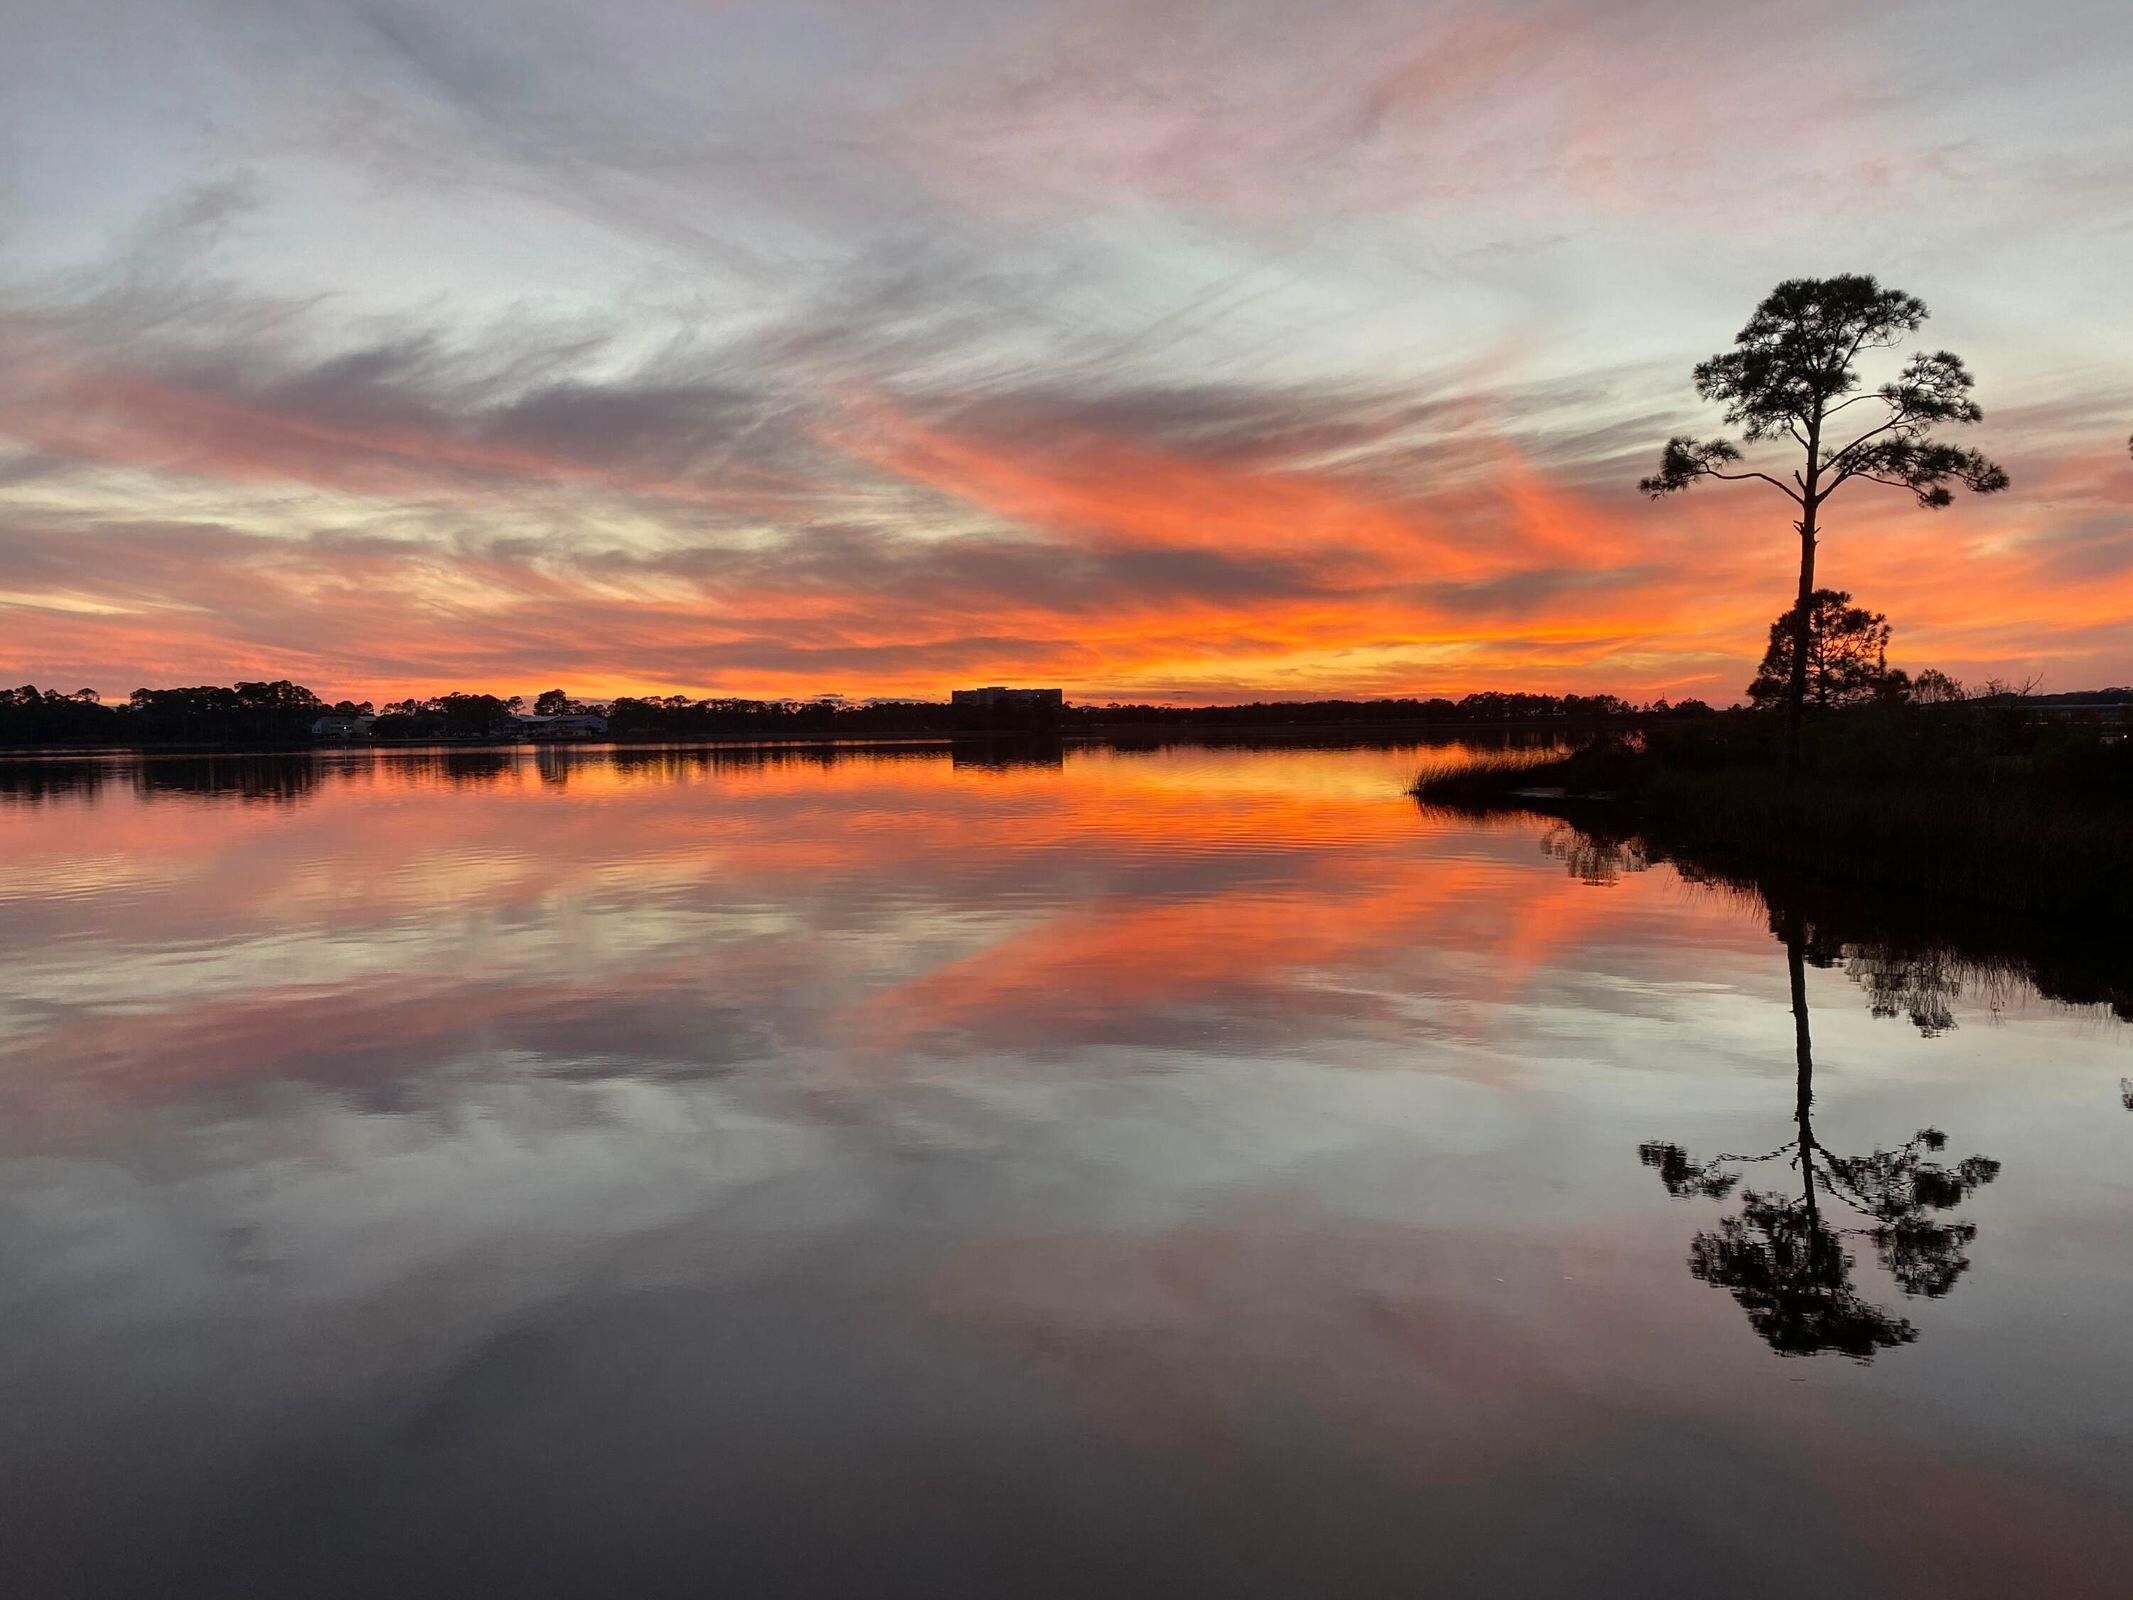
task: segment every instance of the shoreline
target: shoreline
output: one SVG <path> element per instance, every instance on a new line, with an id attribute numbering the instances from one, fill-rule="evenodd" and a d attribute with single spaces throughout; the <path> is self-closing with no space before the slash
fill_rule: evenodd
<path id="1" fill-rule="evenodd" d="M 1357 741 L 1403 742 L 1403 735 L 1417 735 L 1415 742 L 1456 742 L 1457 735 L 1530 733 L 1538 740 L 1588 734 L 1608 725 L 1593 722 L 1506 720 L 1489 722 L 1329 722 L 1247 725 L 1213 722 L 1096 723 L 1056 729 L 894 729 L 847 733 L 634 735 L 546 739 L 488 735 L 448 738 L 222 743 L 60 744 L 0 746 L 0 760 L 125 755 L 295 755 L 368 751 L 646 748 L 940 746 L 969 743 L 1068 744 L 1188 737 L 1197 743 L 1352 738 Z"/>
<path id="2" fill-rule="evenodd" d="M 1590 746 L 1539 761 L 1502 757 L 1444 774 L 1424 774 L 1408 792 L 1419 803 L 1474 815 L 1525 811 L 1647 850 L 1655 858 L 1686 859 L 1722 875 L 1777 873 L 1829 885 L 1978 911 L 2067 920 L 2101 929 L 2133 903 L 2133 806 L 2040 779 L 1992 774 L 1964 783 L 1930 771 L 1893 771 L 1868 780 L 1840 772 L 1812 772 L 1791 780 L 1767 764 L 1680 765 L 1652 753 Z"/>

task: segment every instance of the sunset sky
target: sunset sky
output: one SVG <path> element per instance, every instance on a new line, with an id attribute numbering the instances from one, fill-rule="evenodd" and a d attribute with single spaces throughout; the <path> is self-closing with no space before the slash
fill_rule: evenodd
<path id="1" fill-rule="evenodd" d="M 1524 688 L 1734 699 L 1793 583 L 1788 505 L 1760 485 L 1717 485 L 1656 505 L 1635 492 L 1669 432 L 1713 427 L 1688 378 L 1781 277 L 1871 271 L 1930 304 L 1923 341 L 1969 360 L 1987 419 L 1962 437 L 2007 464 L 2014 489 L 1934 514 L 1862 483 L 1832 503 L 1822 575 L 1892 618 L 1896 662 L 2072 689 L 2133 682 L 2133 5 L 2096 3 L 1422 5 L 1413 0 L 452 0 L 0 0 L 0 678 L 66 690 L 290 676 L 333 698 L 440 691 L 935 694 L 964 683 L 1061 683 L 1075 699 L 1211 700 Z"/>

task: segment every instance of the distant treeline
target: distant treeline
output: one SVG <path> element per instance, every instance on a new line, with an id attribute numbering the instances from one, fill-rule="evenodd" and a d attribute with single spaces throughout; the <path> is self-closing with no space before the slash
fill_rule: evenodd
<path id="1" fill-rule="evenodd" d="M 1219 727 L 1263 727 L 1393 723 L 1482 724 L 1613 720 L 1645 715 L 1706 715 L 1713 709 L 1698 699 L 1674 705 L 1663 699 L 1640 707 L 1614 695 L 1565 695 L 1488 691 L 1451 698 L 1257 702 L 1233 705 L 1186 707 L 1115 703 L 1067 708 L 1067 719 L 1096 724 L 1184 724 Z"/>
<path id="2" fill-rule="evenodd" d="M 327 702 L 307 688 L 285 680 L 262 682 L 136 690 L 122 703 L 105 703 L 91 690 L 63 693 L 28 685 L 0 692 L 0 745 L 294 745 L 312 742 L 320 718 L 373 718 L 370 702 Z M 371 731 L 386 736 L 480 737 L 503 731 L 518 704 L 492 696 L 455 694 L 385 708 L 369 725 Z"/>
<path id="3" fill-rule="evenodd" d="M 1553 695 L 1488 692 L 1453 698 L 1295 701 L 1200 707 L 1119 703 L 1057 707 L 1021 703 L 976 707 L 937 702 L 660 697 L 622 697 L 609 702 L 582 701 L 553 689 L 535 698 L 531 710 L 544 717 L 598 714 L 615 738 L 828 738 L 969 731 L 1066 732 L 1115 726 L 1195 726 L 1228 729 L 1417 723 L 1466 724 L 1613 720 L 1641 715 L 1709 713 L 1699 701 L 1638 707 L 1613 695 Z M 350 737 L 387 741 L 474 740 L 506 737 L 521 730 L 524 698 L 458 693 L 389 702 L 327 701 L 302 685 L 281 681 L 136 690 L 125 702 L 106 703 L 89 689 L 68 693 L 28 686 L 0 692 L 0 745 L 298 745 Z M 322 718 L 362 724 L 314 733 Z"/>
<path id="4" fill-rule="evenodd" d="M 606 708 L 612 735 L 775 737 L 973 731 L 1083 731 L 1115 727 L 1182 726 L 1229 729 L 1406 723 L 1488 723 L 1619 719 L 1646 713 L 1708 713 L 1702 702 L 1640 708 L 1612 695 L 1564 696 L 1488 692 L 1452 699 L 1329 700 L 1192 707 L 1113 702 L 1050 707 L 1025 703 L 976 707 L 929 702 L 764 701 L 684 698 L 618 699 Z"/>
<path id="5" fill-rule="evenodd" d="M 369 715 L 369 704 L 324 702 L 310 690 L 286 680 L 135 691 L 124 703 L 104 703 L 94 691 L 85 689 L 69 694 L 28 685 L 0 692 L 0 745 L 300 744 L 310 742 L 314 723 L 321 717 Z"/>
<path id="6" fill-rule="evenodd" d="M 333 711 L 308 689 L 283 681 L 137 691 L 123 704 L 106 704 L 90 689 L 65 694 L 28 685 L 0 692 L 0 743 L 22 745 L 95 744 L 242 743 L 282 744 L 308 741 L 314 720 Z"/>
<path id="7" fill-rule="evenodd" d="M 1238 730 L 1344 726 L 1585 724 L 1714 715 L 1701 700 L 1634 704 L 1615 695 L 1562 695 L 1485 691 L 1458 698 L 1287 701 L 1195 707 L 1125 703 L 972 707 L 944 703 L 623 696 L 610 702 L 586 702 L 552 689 L 532 702 L 536 716 L 602 715 L 609 737 L 625 739 L 800 739 L 993 732 L 1068 732 L 1150 727 Z M 296 746 L 355 737 L 375 741 L 468 741 L 511 737 L 523 730 L 524 698 L 458 693 L 384 703 L 325 700 L 300 684 L 280 681 L 136 690 L 123 702 L 106 703 L 89 690 L 66 693 L 29 686 L 0 691 L 0 746 Z M 2133 692 L 2109 689 L 2086 695 L 2030 696 L 2025 703 L 2041 708 L 2072 702 L 2127 703 Z M 343 725 L 315 732 L 322 719 L 339 719 Z"/>

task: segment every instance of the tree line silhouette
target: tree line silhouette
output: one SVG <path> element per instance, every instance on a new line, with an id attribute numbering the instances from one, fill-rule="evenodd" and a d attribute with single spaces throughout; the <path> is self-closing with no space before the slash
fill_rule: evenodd
<path id="1" fill-rule="evenodd" d="M 1887 664 L 1888 619 L 1814 580 L 1828 502 L 1854 480 L 1904 490 L 1927 510 L 1951 505 L 1956 486 L 1987 495 L 2009 487 L 2006 471 L 1979 452 L 1938 438 L 1936 430 L 1981 422 L 1974 379 L 1960 357 L 1946 350 L 1916 352 L 1884 382 L 1868 388 L 1859 360 L 1901 346 L 1929 317 L 1923 301 L 1863 274 L 1783 281 L 1758 305 L 1730 348 L 1696 365 L 1693 375 L 1698 396 L 1720 404 L 1734 437 L 1675 435 L 1639 488 L 1656 499 L 1710 480 L 1759 482 L 1792 502 L 1799 554 L 1796 598 L 1771 626 L 1767 649 L 1747 693 L 1752 705 L 1784 712 L 1784 770 L 1800 771 L 1805 713 L 1874 701 L 1934 704 L 1963 697 L 1955 680 L 1931 668 L 1914 680 Z M 1613 695 L 1549 695 L 1488 691 L 1459 698 L 1334 700 L 1188 708 L 1138 704 L 974 710 L 935 703 L 624 696 L 600 708 L 618 736 L 781 737 L 1002 728 L 1029 731 L 1123 723 L 1220 727 L 1617 720 L 1641 714 L 1700 715 L 1711 710 L 1700 700 L 1635 707 Z M 299 684 L 280 681 L 136 690 L 123 705 L 106 706 L 91 689 L 65 693 L 28 686 L 0 692 L 0 744 L 303 742 L 320 717 L 366 718 L 369 736 L 386 739 L 495 737 L 525 708 L 521 698 L 458 692 L 388 703 L 327 702 Z M 1796 466 L 1749 466 L 1742 446 L 1789 449 Z M 586 709 L 560 689 L 537 697 L 538 715 Z"/>
<path id="2" fill-rule="evenodd" d="M 1634 704 L 1617 696 L 1483 691 L 1459 697 L 1300 701 L 1193 707 L 1113 702 L 1059 707 L 1016 705 L 978 708 L 923 701 L 856 702 L 839 697 L 771 700 L 677 695 L 589 700 L 555 688 L 534 697 L 529 708 L 536 717 L 598 711 L 614 738 L 804 738 L 980 732 L 1059 733 L 1086 730 L 1193 727 L 1221 730 L 1344 727 L 1595 724 L 1650 717 L 1712 715 L 1712 707 L 1695 700 Z M 511 736 L 528 705 L 524 697 L 460 692 L 385 702 L 326 700 L 300 684 L 281 681 L 137 690 L 123 702 L 107 703 L 89 689 L 66 694 L 29 685 L 0 691 L 0 745 L 37 746 L 235 745 L 292 746 L 313 743 L 319 719 L 368 719 L 362 737 L 383 741 L 478 740 Z"/>

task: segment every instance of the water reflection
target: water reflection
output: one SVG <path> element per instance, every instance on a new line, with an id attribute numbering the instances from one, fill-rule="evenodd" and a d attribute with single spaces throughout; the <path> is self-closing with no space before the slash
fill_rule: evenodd
<path id="1" fill-rule="evenodd" d="M 17 1589 L 30 1594 L 916 1594 L 1203 1593 L 1605 1596 L 1761 1582 L 1769 1591 L 2106 1594 L 2133 1551 L 2122 1514 L 2125 1141 L 2133 1119 L 2096 1116 L 2129 1071 L 2122 1004 L 2127 974 L 2102 954 L 1737 879 L 1602 829 L 1417 813 L 1401 790 L 1418 765 L 1462 749 L 1150 744 L 959 756 L 950 746 L 457 750 L 296 758 L 306 780 L 210 764 L 191 786 L 144 779 L 131 757 L 72 788 L 0 775 L 0 1303 L 0 1483 Z M 1778 1364 L 1744 1329 L 1734 1297 L 1791 1341 L 1870 1351 L 1911 1326 L 1903 1359 Z M 1942 1126 L 2007 1163 L 1997 1183 L 1914 1132 Z M 1694 1222 L 1625 1152 L 1658 1133 L 1657 1170 L 1699 1210 Z M 1789 1132 L 1791 1144 L 1754 1163 L 1691 1156 Z M 1681 1271 L 1698 1223 L 1712 1283 Z"/>
<path id="2" fill-rule="evenodd" d="M 1625 873 L 1641 873 L 1653 864 L 1641 838 L 1606 834 L 1558 821 L 1547 824 L 1540 838 L 1541 852 L 1563 862 L 1570 876 L 1591 887 L 1609 887 L 1618 882 Z"/>
<path id="3" fill-rule="evenodd" d="M 1918 1338 L 1914 1324 L 1859 1291 L 1849 1239 L 1869 1243 L 1883 1272 L 1904 1296 L 1937 1298 L 1947 1294 L 1967 1269 L 1976 1223 L 1942 1217 L 1999 1174 L 2000 1163 L 1976 1154 L 1949 1165 L 1939 1159 L 1947 1136 L 1929 1126 L 1894 1148 L 1843 1157 L 1818 1140 L 1814 1127 L 1813 1038 L 1806 979 L 1809 966 L 1840 967 L 1863 992 L 1874 1018 L 1906 1018 L 1922 1037 L 1934 1038 L 1957 1028 L 1956 1005 L 1969 993 L 1999 1007 L 2029 986 L 2077 1005 L 2104 1000 L 2124 1019 L 2130 996 L 2108 946 L 2078 939 L 2018 947 L 2003 922 L 1935 909 L 1932 933 L 1900 928 L 1904 908 L 1798 878 L 1656 845 L 1645 836 L 1589 817 L 1545 823 L 1539 846 L 1581 883 L 1602 888 L 1666 861 L 1690 883 L 1753 899 L 1785 950 L 1795 1055 L 1794 1138 L 1765 1154 L 1695 1157 L 1673 1142 L 1647 1141 L 1638 1154 L 1675 1199 L 1728 1200 L 1750 1172 L 1781 1161 L 1793 1171 L 1796 1194 L 1769 1186 L 1741 1189 L 1737 1213 L 1695 1236 L 1687 1262 L 1694 1278 L 1728 1291 L 1770 1348 L 1787 1356 L 1833 1351 L 1861 1361 Z"/>
<path id="4" fill-rule="evenodd" d="M 1743 1190 L 1739 1213 L 1696 1235 L 1687 1260 L 1693 1277 L 1730 1292 L 1758 1334 L 1780 1355 L 1811 1355 L 1831 1350 L 1861 1361 L 1918 1337 L 1911 1322 L 1867 1300 L 1854 1285 L 1851 1237 L 1870 1242 L 1888 1276 L 1905 1296 L 1946 1295 L 1970 1264 L 1963 1250 L 1976 1236 L 1976 1224 L 1939 1217 L 1999 1174 L 1999 1162 L 1973 1154 L 1950 1167 L 1936 1159 L 1947 1139 L 1938 1129 L 1924 1128 L 1895 1149 L 1841 1157 L 1818 1139 L 1814 1127 L 1813 1042 L 1806 984 L 1806 935 L 1797 917 L 1783 927 L 1796 1052 L 1795 1137 L 1771 1152 L 1749 1156 L 1723 1154 L 1699 1161 L 1674 1143 L 1646 1142 L 1638 1152 L 1674 1198 L 1727 1199 L 1750 1166 L 1784 1160 L 1797 1174 L 1798 1196 L 1774 1190 Z M 1824 1200 L 1861 1220 L 1841 1225 L 1827 1215 Z"/>
<path id="5" fill-rule="evenodd" d="M 999 771 L 1022 769 L 1062 769 L 1065 761 L 1065 744 L 1056 737 L 1012 740 L 958 741 L 951 746 L 951 761 L 954 768 Z"/>
<path id="6" fill-rule="evenodd" d="M 74 799 L 94 799 L 108 790 L 127 792 L 142 798 L 171 797 L 220 798 L 243 804 L 287 805 L 313 796 L 331 770 L 311 754 L 266 753 L 171 756 L 98 755 L 0 759 L 0 805 L 12 803 L 32 806 Z"/>
<path id="7" fill-rule="evenodd" d="M 2105 1006 L 2121 1021 L 2133 1022 L 2133 947 L 2123 925 L 2098 927 L 2012 916 L 1985 909 L 1886 894 L 1822 880 L 1641 831 L 1606 812 L 1583 812 L 1574 820 L 1523 813 L 1457 813 L 1474 826 L 1538 829 L 1539 849 L 1584 885 L 1604 887 L 1663 864 L 1689 884 L 1734 898 L 1746 909 L 1763 915 L 1776 938 L 1799 938 L 1809 965 L 1841 968 L 1865 994 L 1874 1017 L 1904 1017 L 1927 1038 L 1955 1029 L 1957 1002 L 1967 995 L 1995 1012 L 2034 994 L 2072 1007 Z"/>

